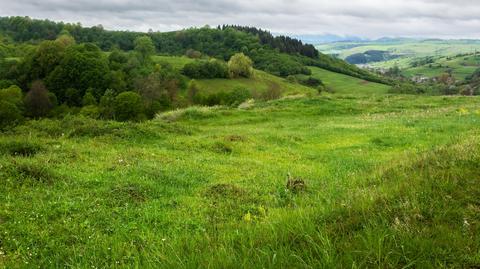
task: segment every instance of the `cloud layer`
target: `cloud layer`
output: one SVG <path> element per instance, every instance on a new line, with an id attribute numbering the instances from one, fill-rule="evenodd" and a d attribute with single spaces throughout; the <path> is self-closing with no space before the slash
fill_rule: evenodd
<path id="1" fill-rule="evenodd" d="M 12 16 L 16 15 L 70 22 L 80 22 L 84 25 L 89 26 L 101 24 L 108 29 L 146 31 L 150 29 L 161 31 L 173 30 L 195 26 L 227 24 L 235 24 L 255 26 L 277 32 L 293 34 L 315 34 L 330 33 L 342 35 L 353 35 L 372 38 L 386 36 L 436 37 L 447 38 L 480 38 L 480 1 L 474 0 L 347 0 L 340 1 L 320 0 L 178 0 L 171 1 L 161 0 L 0 0 L 0 16 Z"/>

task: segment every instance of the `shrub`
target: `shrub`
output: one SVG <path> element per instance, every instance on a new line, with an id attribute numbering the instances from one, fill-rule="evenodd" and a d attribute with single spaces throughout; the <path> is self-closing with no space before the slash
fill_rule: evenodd
<path id="1" fill-rule="evenodd" d="M 68 106 L 81 106 L 82 100 L 82 98 L 79 91 L 76 89 L 72 88 L 68 88 L 65 92 L 65 100 Z"/>
<path id="2" fill-rule="evenodd" d="M 15 83 L 14 82 L 10 80 L 0 79 L 0 89 L 8 88 L 9 87 L 13 85 L 15 85 Z"/>
<path id="3" fill-rule="evenodd" d="M 97 101 L 93 94 L 93 90 L 91 89 L 92 88 L 88 89 L 84 96 L 82 100 L 82 104 L 83 106 L 87 106 L 96 105 L 97 103 Z"/>
<path id="4" fill-rule="evenodd" d="M 32 85 L 30 90 L 27 94 L 24 101 L 27 111 L 29 115 L 36 118 L 39 117 L 46 116 L 48 112 L 52 109 L 52 104 L 49 97 L 48 92 L 45 86 L 42 81 L 35 81 Z"/>
<path id="5" fill-rule="evenodd" d="M 115 110 L 115 106 L 114 108 L 115 102 L 115 93 L 112 89 L 107 89 L 102 97 L 101 96 L 100 103 L 100 114 L 102 118 L 107 119 L 112 119 L 114 118 Z"/>
<path id="6" fill-rule="evenodd" d="M 203 79 L 224 78 L 228 78 L 228 69 L 227 65 L 223 62 L 216 60 L 210 60 L 208 61 L 196 61 L 185 65 L 183 69 L 182 68 L 182 73 L 186 76 L 196 79 Z"/>
<path id="7" fill-rule="evenodd" d="M 191 80 L 188 86 L 187 93 L 187 97 L 190 104 L 193 104 L 198 102 L 198 97 L 199 89 L 197 84 L 195 80 Z"/>
<path id="8" fill-rule="evenodd" d="M 94 119 L 98 119 L 100 115 L 100 109 L 97 107 L 99 106 L 91 105 L 86 105 L 88 106 L 84 106 L 80 111 L 80 115 L 90 118 Z"/>
<path id="9" fill-rule="evenodd" d="M 251 98 L 252 96 L 249 90 L 241 87 L 237 87 L 232 91 L 227 94 L 226 93 L 225 99 L 223 102 L 224 104 L 232 106 L 237 106 L 244 102 L 245 101 Z"/>
<path id="10" fill-rule="evenodd" d="M 0 130 L 4 130 L 17 124 L 24 120 L 23 119 L 23 118 L 21 110 L 14 104 L 6 101 L 0 100 Z"/>
<path id="11" fill-rule="evenodd" d="M 307 86 L 312 87 L 324 86 L 323 82 L 319 79 L 311 77 L 308 77 L 308 78 L 300 80 L 300 83 Z"/>
<path id="12" fill-rule="evenodd" d="M 197 59 L 198 59 L 202 57 L 202 53 L 196 50 L 190 49 L 188 49 L 185 54 L 188 58 Z"/>
<path id="13" fill-rule="evenodd" d="M 251 59 L 243 54 L 244 53 L 237 53 L 231 57 L 228 63 L 228 69 L 231 77 L 234 78 L 244 77 L 247 78 L 251 77 L 253 74 L 253 63 Z"/>
<path id="14" fill-rule="evenodd" d="M 142 118 L 143 110 L 143 106 L 142 99 L 140 95 L 134 92 L 128 91 L 129 92 L 124 92 L 118 95 L 115 99 L 114 103 L 115 119 L 122 121 L 135 120 L 139 120 Z"/>
<path id="15" fill-rule="evenodd" d="M 280 85 L 276 83 L 271 83 L 266 91 L 262 93 L 262 94 L 261 98 L 264 100 L 274 100 L 280 98 L 282 93 L 281 90 Z"/>
<path id="16" fill-rule="evenodd" d="M 21 89 L 16 86 L 12 86 L 6 89 L 0 90 L 0 130 L 13 126 L 17 124 L 23 120 L 23 95 Z"/>
<path id="17" fill-rule="evenodd" d="M 13 85 L 5 89 L 1 90 L 0 91 L 0 100 L 5 101 L 12 103 L 18 107 L 20 109 L 23 105 L 23 95 L 22 90 L 17 86 Z"/>

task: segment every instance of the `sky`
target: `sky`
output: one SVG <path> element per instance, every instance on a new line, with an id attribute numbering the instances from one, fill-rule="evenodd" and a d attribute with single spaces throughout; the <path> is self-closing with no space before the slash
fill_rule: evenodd
<path id="1" fill-rule="evenodd" d="M 308 34 L 330 34 L 356 36 L 367 38 L 396 37 L 466 38 L 480 39 L 480 0 L 194 0 L 176 0 L 172 1 L 162 0 L 0 0 L 0 16 L 28 16 L 35 18 L 69 22 L 80 22 L 83 26 L 103 25 L 105 29 L 118 30 L 147 31 L 151 29 L 155 31 L 167 31 L 207 25 L 213 26 L 227 24 L 254 26 L 278 33 L 297 35 Z"/>

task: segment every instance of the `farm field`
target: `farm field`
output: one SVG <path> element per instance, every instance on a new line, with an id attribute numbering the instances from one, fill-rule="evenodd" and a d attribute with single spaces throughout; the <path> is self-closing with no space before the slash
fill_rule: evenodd
<path id="1" fill-rule="evenodd" d="M 458 80 L 463 80 L 466 76 L 471 75 L 474 71 L 480 67 L 479 55 L 474 55 L 475 52 L 480 51 L 480 42 L 473 40 L 421 40 L 401 39 L 396 41 L 386 42 L 365 42 L 353 43 L 343 42 L 320 45 L 316 47 L 327 54 L 335 54 L 344 59 L 351 55 L 372 50 L 388 51 L 392 55 L 402 55 L 401 57 L 384 61 L 367 63 L 369 67 L 383 69 L 398 66 L 407 77 L 421 76 L 430 77 L 438 76 L 450 70 L 452 71 L 452 75 Z M 426 57 L 433 57 L 433 63 L 414 67 L 412 67 L 413 63 Z M 469 55 L 459 55 L 461 54 L 471 54 Z"/>
<path id="2" fill-rule="evenodd" d="M 360 267 L 401 268 L 476 267 L 480 262 L 479 219 L 480 99 L 468 97 L 436 97 L 375 94 L 330 94 L 309 98 L 288 98 L 267 102 L 256 102 L 242 109 L 221 107 L 194 107 L 160 114 L 156 119 L 142 123 L 103 121 L 77 117 L 31 121 L 0 136 L 0 204 L 0 267 L 69 267 L 210 268 L 260 268 L 290 267 L 303 268 Z"/>
<path id="3" fill-rule="evenodd" d="M 464 80 L 468 76 L 475 72 L 480 66 L 480 55 L 470 55 L 466 56 L 462 56 L 449 58 L 444 58 L 436 59 L 434 63 L 416 67 L 407 68 L 402 72 L 407 76 L 417 76 L 434 77 L 439 76 L 444 73 L 451 71 L 453 76 L 458 80 Z"/>
<path id="4" fill-rule="evenodd" d="M 406 58 L 416 58 L 430 56 L 454 56 L 458 54 L 473 53 L 480 50 L 480 42 L 475 40 L 426 40 L 404 39 L 399 39 L 386 42 L 377 41 L 365 42 L 344 42 L 325 44 L 316 46 L 321 52 L 328 54 L 337 54 L 340 58 L 345 59 L 346 57 L 356 53 L 361 53 L 370 50 L 377 50 L 388 51 L 395 54 L 405 55 Z M 389 62 L 392 67 L 395 62 L 395 59 Z"/>
<path id="5" fill-rule="evenodd" d="M 315 67 L 310 67 L 312 72 L 312 76 L 319 79 L 323 81 L 326 86 L 332 90 L 337 93 L 352 93 L 375 94 L 384 94 L 389 90 L 390 86 L 382 84 L 371 82 L 341 74 Z"/>

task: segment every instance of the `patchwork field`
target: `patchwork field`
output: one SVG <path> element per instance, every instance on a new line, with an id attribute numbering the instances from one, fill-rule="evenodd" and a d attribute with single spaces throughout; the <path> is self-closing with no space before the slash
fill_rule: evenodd
<path id="1" fill-rule="evenodd" d="M 411 77 L 416 76 L 435 77 L 447 72 L 452 72 L 452 75 L 458 80 L 464 80 L 468 76 L 474 73 L 480 66 L 480 55 L 467 55 L 469 56 L 451 57 L 452 58 L 444 57 L 435 60 L 434 63 L 421 66 L 408 68 L 403 71 L 404 74 Z"/>
<path id="2" fill-rule="evenodd" d="M 0 267 L 11 268 L 91 267 L 132 268 L 330 268 L 334 267 L 377 268 L 477 268 L 480 264 L 480 190 L 477 186 L 480 182 L 480 99 L 464 97 L 440 97 L 336 94 L 307 98 L 290 98 L 244 105 L 243 109 L 222 107 L 204 108 L 194 107 L 159 115 L 156 119 L 142 123 L 120 123 L 72 117 L 61 120 L 32 121 L 0 136 Z M 370 85 L 369 92 L 384 92 L 386 87 Z M 314 69 L 327 84 L 331 83 L 328 74 Z M 349 87 L 336 89 L 338 93 L 354 91 Z"/>

